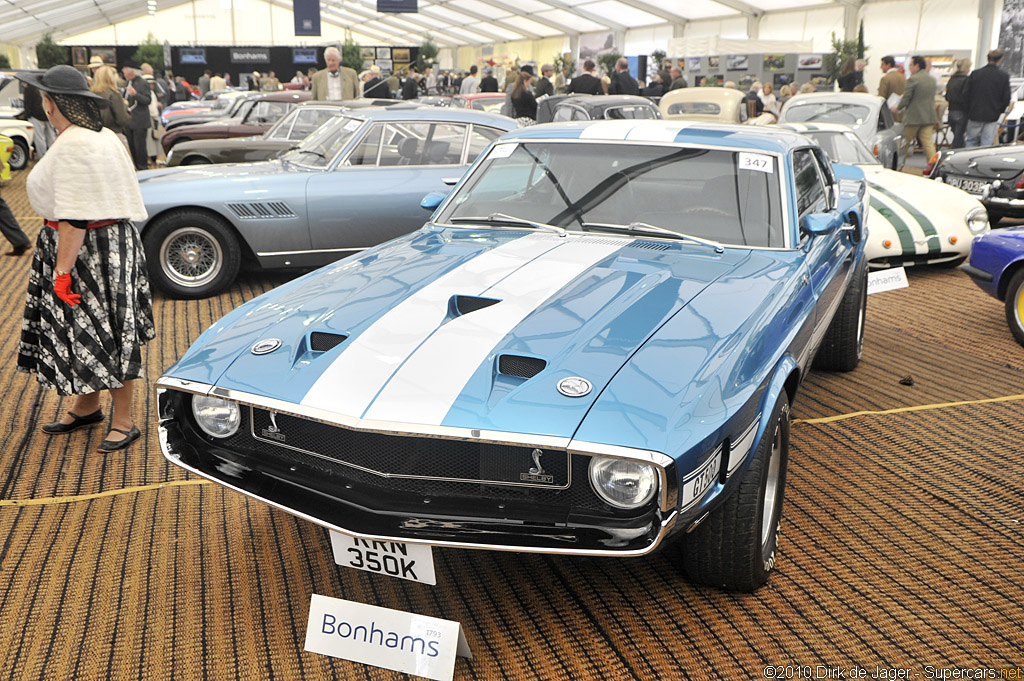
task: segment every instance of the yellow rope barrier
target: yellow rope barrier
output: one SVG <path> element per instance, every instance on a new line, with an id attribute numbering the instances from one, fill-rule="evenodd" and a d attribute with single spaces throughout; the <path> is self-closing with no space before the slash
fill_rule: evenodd
<path id="1" fill-rule="evenodd" d="M 22 499 L 0 500 L 0 507 L 9 506 L 35 506 L 70 503 L 139 492 L 170 487 L 179 487 L 212 484 L 207 480 L 183 480 L 179 481 L 171 481 L 123 488 L 90 494 L 34 499 Z"/>
<path id="2" fill-rule="evenodd" d="M 1005 402 L 1024 400 L 1024 394 L 1016 394 L 1007 396 L 992 398 L 914 406 L 875 411 L 861 411 L 827 417 L 804 419 L 795 419 L 792 423 L 815 424 L 824 424 L 867 415 L 885 415 L 919 411 L 924 411 L 952 407 Z"/>

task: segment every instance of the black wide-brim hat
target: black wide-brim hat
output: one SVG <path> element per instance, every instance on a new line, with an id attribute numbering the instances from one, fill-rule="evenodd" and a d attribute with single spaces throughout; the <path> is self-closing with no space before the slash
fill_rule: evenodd
<path id="1" fill-rule="evenodd" d="M 109 100 L 90 91 L 85 78 L 77 69 L 68 65 L 58 65 L 50 68 L 44 73 L 19 73 L 14 76 L 19 80 L 49 94 L 76 96 L 96 100 L 97 106 L 109 106 Z"/>

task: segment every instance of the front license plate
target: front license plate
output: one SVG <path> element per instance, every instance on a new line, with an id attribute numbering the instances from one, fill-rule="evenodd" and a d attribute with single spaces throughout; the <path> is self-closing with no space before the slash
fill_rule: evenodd
<path id="1" fill-rule="evenodd" d="M 717 481 L 721 468 L 722 450 L 720 447 L 715 455 L 703 466 L 699 470 L 684 481 L 683 496 L 683 508 L 702 497 L 706 491 Z"/>
<path id="2" fill-rule="evenodd" d="M 432 585 L 436 585 L 436 580 L 432 556 L 432 548 L 428 545 L 386 541 L 377 541 L 367 540 L 331 530 L 330 535 L 334 560 L 338 565 Z"/>
<path id="3" fill-rule="evenodd" d="M 988 183 L 984 181 L 964 178 L 949 177 L 946 183 L 951 186 L 959 188 L 969 193 L 977 195 L 981 195 Z"/>

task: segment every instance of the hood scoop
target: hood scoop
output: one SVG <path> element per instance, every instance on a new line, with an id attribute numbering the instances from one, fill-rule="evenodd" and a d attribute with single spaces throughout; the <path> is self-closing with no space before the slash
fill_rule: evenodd
<path id="1" fill-rule="evenodd" d="M 453 318 L 471 313 L 491 306 L 501 301 L 498 299 L 464 295 L 453 295 L 449 302 L 449 316 Z"/>
<path id="2" fill-rule="evenodd" d="M 309 337 L 309 350 L 312 352 L 327 352 L 343 342 L 347 339 L 347 335 L 326 332 L 312 331 Z"/>
<path id="3" fill-rule="evenodd" d="M 541 372 L 546 367 L 547 362 L 542 359 L 533 357 L 504 354 L 499 356 L 498 361 L 498 370 L 499 374 L 523 379 L 529 379 Z"/>

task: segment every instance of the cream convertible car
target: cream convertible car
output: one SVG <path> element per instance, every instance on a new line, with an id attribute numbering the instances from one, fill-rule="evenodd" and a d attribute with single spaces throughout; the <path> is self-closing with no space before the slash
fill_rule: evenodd
<path id="1" fill-rule="evenodd" d="M 658 105 L 664 118 L 672 120 L 694 120 L 712 122 L 758 125 L 767 125 L 776 123 L 776 116 L 767 112 L 755 117 L 749 117 L 746 95 L 738 90 L 730 88 L 712 87 L 694 87 L 673 90 L 662 96 Z"/>
<path id="2" fill-rule="evenodd" d="M 884 168 L 857 135 L 847 126 L 835 124 L 782 124 L 777 127 L 802 133 L 826 150 L 833 161 L 858 166 L 864 171 L 870 194 L 870 204 L 867 224 L 869 232 L 865 250 L 869 268 L 882 268 L 941 263 L 953 266 L 963 262 L 969 254 L 974 237 L 989 231 L 987 212 L 979 201 L 962 190 L 921 177 Z"/>

